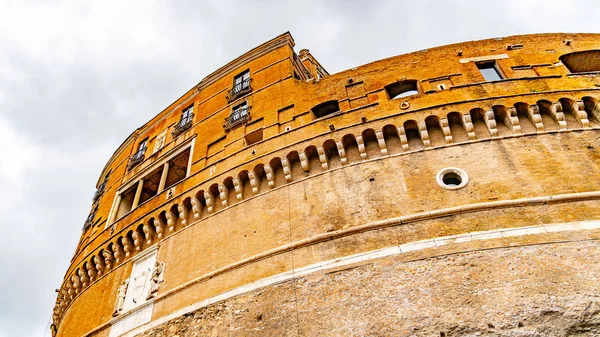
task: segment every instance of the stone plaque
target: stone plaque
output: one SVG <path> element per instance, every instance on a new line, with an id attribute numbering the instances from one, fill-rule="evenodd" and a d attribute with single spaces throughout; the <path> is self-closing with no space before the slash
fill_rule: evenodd
<path id="1" fill-rule="evenodd" d="M 146 298 L 148 294 L 150 286 L 149 284 L 152 272 L 154 268 L 156 260 L 156 250 L 149 254 L 144 256 L 136 261 L 135 262 L 131 274 L 123 308 L 123 312 L 126 312 L 139 306 L 146 302 Z"/>
<path id="2" fill-rule="evenodd" d="M 150 321 L 152 316 L 153 307 L 154 303 L 150 303 L 136 311 L 118 318 L 120 319 L 111 326 L 109 337 L 116 337 L 121 335 L 137 327 Z"/>

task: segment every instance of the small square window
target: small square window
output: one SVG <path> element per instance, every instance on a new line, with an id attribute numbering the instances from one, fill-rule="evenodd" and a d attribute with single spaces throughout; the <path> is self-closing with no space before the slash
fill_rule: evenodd
<path id="1" fill-rule="evenodd" d="M 443 91 L 441 90 L 446 90 L 446 88 L 445 84 L 440 84 L 437 86 L 438 90 Z"/>
<path id="2" fill-rule="evenodd" d="M 500 80 L 503 79 L 503 78 L 497 67 L 497 65 L 495 61 L 491 61 L 493 62 L 485 62 L 477 63 L 477 66 L 480 72 L 484 78 L 487 82 Z"/>

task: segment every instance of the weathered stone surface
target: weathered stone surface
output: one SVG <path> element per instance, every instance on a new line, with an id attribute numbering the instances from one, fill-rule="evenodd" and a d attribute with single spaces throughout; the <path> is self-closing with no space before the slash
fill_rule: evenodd
<path id="1" fill-rule="evenodd" d="M 465 336 L 531 337 L 600 336 L 600 295 L 598 283 L 600 279 L 600 244 L 596 241 L 568 242 L 451 254 L 405 262 L 392 257 L 374 261 L 369 264 L 298 279 L 235 297 L 185 315 L 154 328 L 138 336 L 212 336 Z"/>

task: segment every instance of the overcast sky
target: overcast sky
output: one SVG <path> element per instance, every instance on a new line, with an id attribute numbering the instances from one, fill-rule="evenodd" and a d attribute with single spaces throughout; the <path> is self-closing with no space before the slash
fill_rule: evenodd
<path id="1" fill-rule="evenodd" d="M 382 58 L 449 43 L 493 37 L 540 32 L 600 32 L 600 0 L 578 1 L 482 1 L 307 1 L 238 1 L 70 1 L 0 0 L 0 226 L 3 238 L 0 245 L 0 337 L 44 336 L 56 296 L 54 289 L 59 287 L 81 233 L 81 228 L 89 211 L 98 175 L 114 150 L 137 127 L 143 124 L 211 72 L 248 50 L 289 30 L 295 38 L 297 51 L 307 47 L 329 72 L 333 73 Z"/>

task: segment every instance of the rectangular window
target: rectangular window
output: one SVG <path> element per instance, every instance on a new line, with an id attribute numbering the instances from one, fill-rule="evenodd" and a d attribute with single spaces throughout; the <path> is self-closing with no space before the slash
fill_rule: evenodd
<path id="1" fill-rule="evenodd" d="M 487 82 L 500 80 L 503 79 L 503 78 L 497 67 L 497 65 L 495 61 L 490 61 L 492 62 L 486 62 L 476 63 L 477 66 L 482 75 Z"/>
<path id="2" fill-rule="evenodd" d="M 141 153 L 142 156 L 144 154 L 147 147 L 148 138 L 143 139 L 138 145 L 138 149 L 137 153 Z"/>
<path id="3" fill-rule="evenodd" d="M 184 122 L 185 120 L 185 123 L 179 123 L 181 124 L 185 124 L 189 122 L 191 122 L 191 120 L 193 116 L 193 104 L 187 108 L 182 111 L 181 121 Z"/>
<path id="4" fill-rule="evenodd" d="M 250 74 L 249 70 L 247 70 L 242 73 L 234 77 L 234 89 L 236 89 L 236 91 L 240 91 L 247 88 L 249 85 Z"/>

